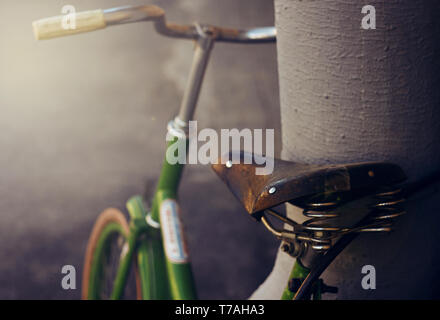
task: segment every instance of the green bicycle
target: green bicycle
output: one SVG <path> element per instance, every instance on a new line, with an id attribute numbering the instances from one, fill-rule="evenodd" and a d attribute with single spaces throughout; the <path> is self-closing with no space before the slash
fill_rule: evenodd
<path id="1" fill-rule="evenodd" d="M 281 250 L 297 259 L 281 299 L 320 299 L 322 293 L 337 291 L 319 280 L 320 275 L 336 256 L 359 232 L 390 232 L 394 219 L 404 213 L 402 202 L 407 193 L 398 185 L 407 178 L 401 168 L 392 163 L 370 162 L 335 165 L 309 165 L 274 159 L 273 173 L 258 176 L 255 170 L 261 166 L 256 163 L 234 163 L 229 160 L 212 165 L 214 170 L 242 203 L 248 213 L 263 224 L 269 231 L 282 241 Z M 197 298 L 185 237 L 180 219 L 177 192 L 184 164 L 171 164 L 164 160 L 154 196 L 149 207 L 145 206 L 142 196 L 133 196 L 126 205 L 130 218 L 128 223 L 123 213 L 116 209 L 110 208 L 101 213 L 94 226 L 87 246 L 83 274 L 82 299 L 123 298 L 131 268 L 135 274 L 137 299 L 193 299 Z M 210 53 L 216 41 L 249 44 L 276 41 L 276 27 L 265 27 L 241 30 L 205 25 L 179 25 L 166 22 L 164 10 L 154 5 L 128 6 L 103 10 L 88 11 L 75 14 L 76 28 L 64 28 L 62 23 L 64 16 L 42 19 L 33 23 L 36 39 L 47 39 L 105 28 L 113 25 L 152 20 L 157 33 L 168 37 L 192 40 L 196 43 L 192 65 L 178 116 L 168 123 L 168 135 L 172 137 L 168 146 L 183 142 L 187 144 L 189 122 L 193 117 Z M 307 221 L 298 223 L 276 210 L 277 206 L 287 202 L 302 208 Z M 242 151 L 239 155 L 240 161 L 247 155 Z M 231 159 L 232 153 L 225 159 Z"/>
<path id="2" fill-rule="evenodd" d="M 196 292 L 184 236 L 179 216 L 179 208 L 176 198 L 183 167 L 182 163 L 173 165 L 164 160 L 156 192 L 148 209 L 144 206 L 143 199 L 139 196 L 135 196 L 128 200 L 127 207 L 130 218 L 129 224 L 122 213 L 115 209 L 107 209 L 98 218 L 91 234 L 86 251 L 83 274 L 82 295 L 83 299 L 122 298 L 132 263 L 135 271 L 137 297 L 144 299 L 196 299 Z M 179 115 L 168 124 L 168 134 L 174 137 L 170 145 L 186 138 L 187 125 L 193 116 L 211 50 L 215 41 L 243 43 L 275 42 L 275 27 L 256 28 L 247 30 L 229 29 L 206 25 L 179 25 L 166 22 L 164 10 L 154 5 L 128 6 L 103 10 L 94 10 L 75 14 L 75 29 L 62 28 L 63 16 L 54 17 L 40 20 L 33 23 L 36 39 L 46 39 L 95 30 L 114 25 L 143 21 L 153 21 L 156 30 L 160 35 L 196 41 L 194 56 L 187 86 L 181 104 Z"/>

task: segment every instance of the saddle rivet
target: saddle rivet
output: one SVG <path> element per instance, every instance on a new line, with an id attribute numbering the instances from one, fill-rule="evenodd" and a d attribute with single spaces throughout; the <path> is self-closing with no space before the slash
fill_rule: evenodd
<path id="1" fill-rule="evenodd" d="M 275 187 L 271 187 L 268 192 L 270 193 L 268 194 L 274 194 L 276 192 L 276 188 Z"/>
<path id="2" fill-rule="evenodd" d="M 227 168 L 231 168 L 232 166 L 232 161 L 230 160 L 228 160 L 225 165 L 226 165 Z"/>

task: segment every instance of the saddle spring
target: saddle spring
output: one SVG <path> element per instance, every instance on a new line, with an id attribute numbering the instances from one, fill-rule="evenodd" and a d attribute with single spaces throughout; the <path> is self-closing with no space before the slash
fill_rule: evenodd
<path id="1" fill-rule="evenodd" d="M 354 232 L 388 232 L 392 231 L 393 221 L 396 217 L 403 215 L 405 212 L 402 206 L 404 200 L 401 188 L 388 188 L 373 195 L 374 204 L 370 206 L 368 212 L 360 222 L 351 227 L 345 227 L 332 225 L 333 221 L 341 216 L 337 209 L 340 204 L 338 200 L 332 201 L 319 201 L 307 202 L 303 212 L 304 216 L 311 218 L 302 224 L 303 229 L 310 237 L 304 237 L 312 246 L 316 251 L 326 251 L 331 247 L 333 239 L 347 233 Z M 303 238 L 299 234 L 298 239 Z"/>
<path id="2" fill-rule="evenodd" d="M 394 187 L 388 187 L 379 191 L 372 195 L 365 214 L 363 218 L 358 222 L 349 227 L 340 224 L 341 213 L 338 209 L 341 205 L 348 202 L 337 194 L 333 194 L 331 198 L 327 197 L 316 198 L 305 201 L 300 205 L 303 209 L 302 214 L 309 219 L 301 224 L 285 217 L 281 219 L 280 215 L 272 210 L 267 210 L 271 215 L 280 219 L 293 227 L 293 231 L 288 231 L 284 230 L 276 234 L 287 242 L 291 242 L 293 235 L 295 240 L 310 245 L 316 252 L 325 252 L 331 247 L 335 239 L 346 233 L 357 232 L 391 232 L 395 218 L 404 214 L 405 212 L 402 206 L 404 199 L 402 189 Z M 267 219 L 263 220 L 267 228 Z M 287 238 L 282 238 L 287 235 Z"/>

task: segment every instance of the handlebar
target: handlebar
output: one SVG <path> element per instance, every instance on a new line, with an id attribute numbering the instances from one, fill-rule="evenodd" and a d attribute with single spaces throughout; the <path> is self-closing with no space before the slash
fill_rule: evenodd
<path id="1" fill-rule="evenodd" d="M 276 42 L 276 31 L 275 27 L 264 27 L 248 29 L 236 29 L 219 27 L 208 25 L 181 25 L 167 22 L 165 18 L 165 11 L 160 7 L 153 5 L 145 5 L 143 6 L 127 6 L 101 10 L 96 10 L 74 13 L 71 14 L 75 21 L 75 28 L 73 29 L 63 27 L 63 21 L 67 17 L 63 15 L 39 20 L 33 22 L 34 35 L 37 40 L 41 40 L 70 35 L 102 29 L 108 26 L 145 21 L 154 21 L 154 25 L 157 32 L 162 35 L 175 38 L 192 39 L 198 39 L 201 35 L 201 30 L 204 35 L 208 35 L 215 41 L 227 42 L 248 43 Z"/>

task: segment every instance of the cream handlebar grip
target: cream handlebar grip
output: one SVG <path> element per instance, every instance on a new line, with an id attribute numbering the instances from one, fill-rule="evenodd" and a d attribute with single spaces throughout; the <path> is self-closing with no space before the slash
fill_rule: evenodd
<path id="1" fill-rule="evenodd" d="M 86 11 L 47 18 L 32 22 L 35 38 L 38 40 L 43 40 L 80 33 L 92 31 L 104 28 L 106 27 L 106 23 L 103 12 L 100 8 L 99 10 Z"/>

